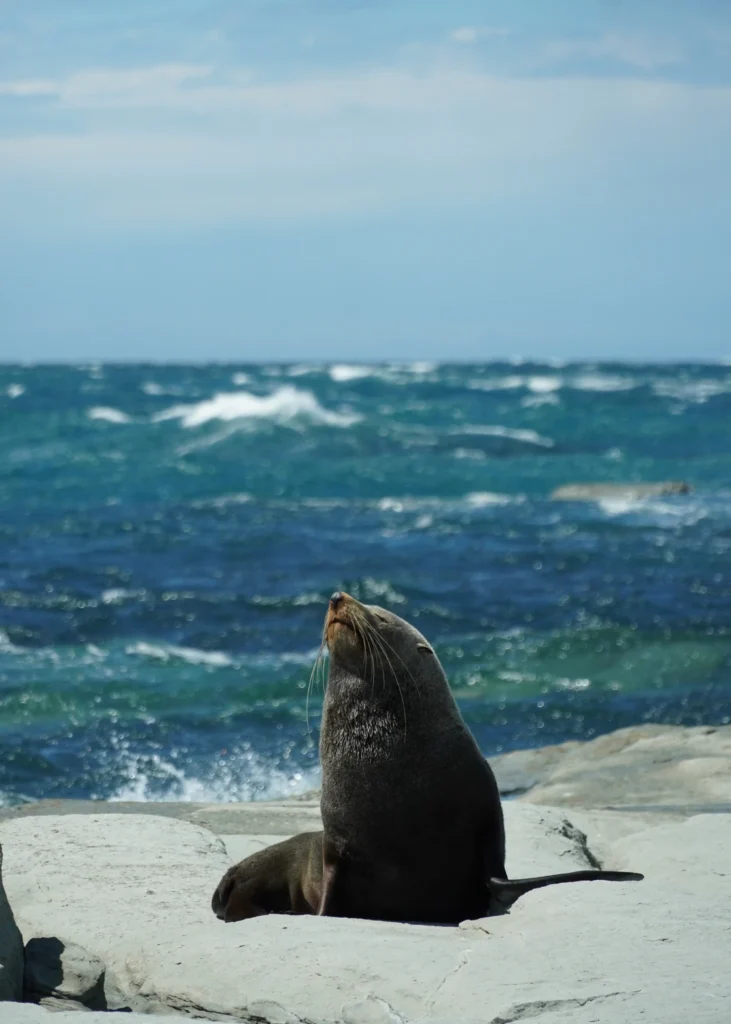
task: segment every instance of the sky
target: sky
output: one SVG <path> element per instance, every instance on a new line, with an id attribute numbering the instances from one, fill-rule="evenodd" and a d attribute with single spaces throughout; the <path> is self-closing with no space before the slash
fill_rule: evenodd
<path id="1" fill-rule="evenodd" d="M 205 361 L 552 358 L 585 359 L 729 359 L 731 350 L 731 5 L 725 0 L 114 0 L 0 0 L 0 362 L 109 360 Z"/>

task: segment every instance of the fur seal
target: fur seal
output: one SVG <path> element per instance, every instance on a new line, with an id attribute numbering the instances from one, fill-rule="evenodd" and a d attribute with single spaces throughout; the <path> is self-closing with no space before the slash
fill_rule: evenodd
<path id="1" fill-rule="evenodd" d="M 229 869 L 224 875 L 214 893 L 211 903 L 212 909 L 218 918 L 228 923 L 271 913 L 314 914 L 320 904 L 323 860 L 322 847 L 322 831 L 300 834 L 255 853 Z"/>
<path id="2" fill-rule="evenodd" d="M 317 914 L 321 899 L 323 852 L 323 832 L 300 834 L 249 856 L 226 872 L 214 893 L 211 903 L 212 910 L 220 920 L 229 923 L 267 914 Z M 642 876 L 625 873 L 584 870 L 561 874 L 513 880 L 489 879 L 488 886 L 490 897 L 488 916 L 506 912 L 514 902 L 528 891 L 549 885 L 584 880 L 608 879 L 625 880 Z"/>
<path id="3" fill-rule="evenodd" d="M 638 880 L 636 873 L 588 871 L 509 881 L 505 869 L 505 833 L 502 809 L 495 777 L 463 720 L 433 647 L 412 625 L 381 607 L 362 604 L 346 593 L 336 592 L 330 600 L 323 633 L 330 659 L 321 730 L 323 849 L 322 888 L 317 914 L 440 924 L 450 924 L 503 912 L 525 892 L 548 884 L 584 880 Z"/>

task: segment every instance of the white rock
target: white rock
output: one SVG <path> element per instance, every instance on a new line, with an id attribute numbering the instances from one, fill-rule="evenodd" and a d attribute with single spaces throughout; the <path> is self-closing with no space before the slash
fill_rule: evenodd
<path id="1" fill-rule="evenodd" d="M 2 1024 L 110 1024 L 110 1018 L 107 1012 L 85 1012 L 82 1018 L 78 1016 L 78 1011 L 71 1011 L 51 1012 L 44 1007 L 27 1003 L 10 1003 L 2 1005 Z M 124 1014 L 124 1024 L 171 1024 L 170 1016 L 130 1014 Z"/>
<path id="2" fill-rule="evenodd" d="M 181 921 L 192 929 L 215 922 L 209 906 L 212 892 L 229 863 L 223 843 L 209 831 L 171 818 L 108 814 L 96 816 L 30 817 L 0 823 L 0 836 L 6 847 L 6 872 L 11 881 L 8 892 L 17 910 L 17 919 L 29 952 L 29 980 L 37 996 L 51 993 L 74 1000 L 89 999 L 92 1007 L 126 1005 L 127 997 L 123 984 L 117 981 L 117 971 L 125 972 L 126 951 L 135 952 L 141 940 Z M 50 987 L 55 974 L 59 985 Z"/>
<path id="3" fill-rule="evenodd" d="M 25 937 L 57 937 L 99 958 L 105 965 L 104 995 L 109 1007 L 228 1020 L 304 1024 L 501 1024 L 540 1016 L 542 1024 L 625 1024 L 638 1020 L 653 1024 L 726 1024 L 731 997 L 731 946 L 728 917 L 731 883 L 723 855 L 731 846 L 731 817 L 724 815 L 703 816 L 637 831 L 637 819 L 624 829 L 616 819 L 601 841 L 607 866 L 619 864 L 647 872 L 646 882 L 621 884 L 596 882 L 551 888 L 528 894 L 506 916 L 444 928 L 326 918 L 269 916 L 226 926 L 215 920 L 209 908 L 210 894 L 230 860 L 217 838 L 197 827 L 171 819 L 106 815 L 97 817 L 29 818 L 2 823 L 0 834 L 8 849 L 6 883 Z M 591 812 L 584 812 L 588 839 L 582 838 L 567 811 L 510 802 L 506 807 L 509 873 L 532 874 L 585 866 L 593 857 Z M 16 1018 L 7 1024 L 38 1024 L 42 1018 Z M 86 983 L 81 979 L 72 991 L 82 992 Z"/>
<path id="4" fill-rule="evenodd" d="M 3 885 L 3 850 L 0 844 L 0 1001 L 18 999 L 22 997 L 23 975 L 23 942 Z"/>

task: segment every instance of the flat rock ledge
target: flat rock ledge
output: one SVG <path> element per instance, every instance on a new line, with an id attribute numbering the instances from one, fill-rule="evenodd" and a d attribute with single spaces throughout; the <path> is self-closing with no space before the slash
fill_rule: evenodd
<path id="1" fill-rule="evenodd" d="M 731 812 L 731 725 L 691 727 L 677 727 L 649 724 L 622 729 L 587 742 L 572 742 L 530 750 L 517 751 L 491 759 L 503 796 L 513 795 L 524 801 L 548 805 L 642 812 L 664 812 L 687 816 L 702 812 Z"/>
<path id="2" fill-rule="evenodd" d="M 21 939 L 2 947 L 11 906 L 25 947 L 24 1001 L 1 1004 L 1 1024 L 62 1024 L 82 1010 L 91 1024 L 110 1011 L 125 1011 L 129 1024 L 160 1015 L 270 1024 L 496 1024 L 539 1018 L 542 1024 L 688 1024 L 725 1024 L 731 1004 L 731 873 L 727 854 L 731 846 L 731 727 L 675 729 L 651 726 L 620 731 L 596 740 L 510 754 L 495 760 L 504 787 L 522 795 L 505 802 L 509 874 L 519 876 L 599 866 L 645 872 L 641 883 L 587 883 L 544 889 L 524 896 L 508 915 L 442 928 L 340 919 L 272 916 L 225 926 L 209 911 L 212 891 L 229 864 L 276 840 L 320 823 L 317 800 L 297 800 L 255 805 L 136 805 L 66 802 L 20 809 L 0 822 L 6 904 L 0 896 L 0 949 L 14 949 L 13 985 L 3 998 L 20 999 Z"/>
<path id="3" fill-rule="evenodd" d="M 190 822 L 150 815 L 111 814 L 25 817 L 1 823 L 0 838 L 6 851 L 6 889 L 26 944 L 26 996 L 42 1004 L 5 1003 L 0 1014 L 3 1024 L 38 1024 L 49 1010 L 102 1012 L 113 1010 L 263 1024 L 498 1024 L 538 1017 L 546 1024 L 642 1021 L 664 1024 L 726 1021 L 731 998 L 731 934 L 728 917 L 731 880 L 724 853 L 731 847 L 731 817 L 720 813 L 675 820 L 616 812 L 572 811 L 511 802 L 506 807 L 511 874 L 532 874 L 596 865 L 643 870 L 647 878 L 642 883 L 587 883 L 541 890 L 523 897 L 509 915 L 443 928 L 326 918 L 270 916 L 226 926 L 216 920 L 209 909 L 210 893 L 232 858 L 223 839 Z M 231 844 L 237 855 L 272 840 L 265 836 L 240 836 Z"/>

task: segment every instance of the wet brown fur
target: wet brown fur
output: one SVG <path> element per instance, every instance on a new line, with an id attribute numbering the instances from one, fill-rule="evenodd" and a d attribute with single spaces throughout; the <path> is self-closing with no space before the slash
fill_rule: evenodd
<path id="1" fill-rule="evenodd" d="M 219 884 L 213 896 L 211 905 L 216 916 L 228 923 L 271 913 L 315 914 L 321 898 L 322 866 L 322 831 L 298 835 L 253 854 L 228 870 Z"/>
<path id="2" fill-rule="evenodd" d="M 410 624 L 382 608 L 365 605 L 340 592 L 331 598 L 322 639 L 330 651 L 329 675 L 323 711 L 320 745 L 323 778 L 321 808 L 325 833 L 304 833 L 255 854 L 227 871 L 211 901 L 215 914 L 228 922 L 268 913 L 302 913 L 445 924 L 504 912 L 525 892 L 551 884 L 588 880 L 631 880 L 643 876 L 620 872 L 584 871 L 509 881 L 505 871 L 505 835 L 502 809 L 496 779 L 460 715 L 439 660 L 426 639 Z"/>

